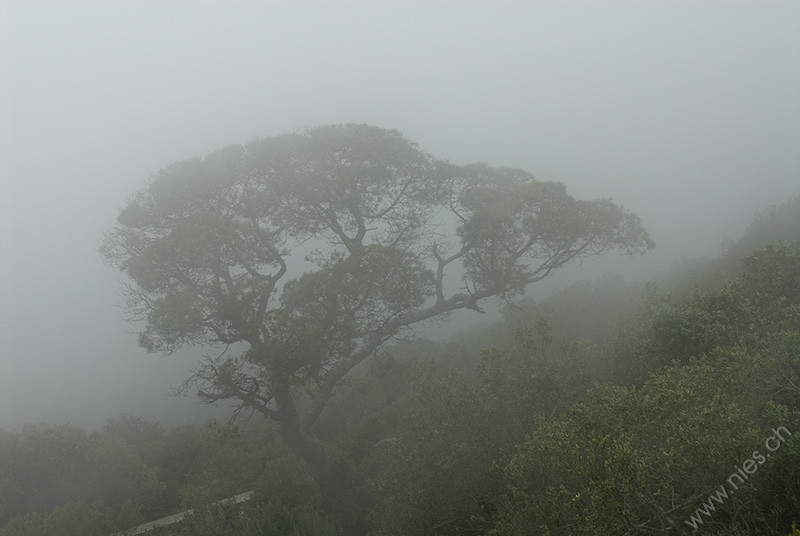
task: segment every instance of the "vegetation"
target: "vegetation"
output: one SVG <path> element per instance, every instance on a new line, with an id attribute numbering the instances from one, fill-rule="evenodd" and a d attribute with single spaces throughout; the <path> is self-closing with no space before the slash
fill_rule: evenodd
<path id="1" fill-rule="evenodd" d="M 255 486 L 263 469 L 264 459 L 276 455 L 270 446 L 270 436 L 263 431 L 221 427 L 210 424 L 204 428 L 182 427 L 166 431 L 157 423 L 130 416 L 123 416 L 109 421 L 103 430 L 90 433 L 69 425 L 27 425 L 16 432 L 3 432 L 0 436 L 0 518 L 1 534 L 106 534 L 182 510 L 194 505 L 201 505 Z"/>
<path id="2" fill-rule="evenodd" d="M 101 430 L 90 432 L 68 425 L 29 425 L 0 435 L 0 536 L 86 534 L 103 536 L 192 507 L 195 513 L 184 522 L 151 531 L 152 536 L 233 535 L 587 535 L 706 534 L 711 535 L 796 534 L 800 508 L 800 236 L 747 246 L 756 232 L 752 231 L 690 277 L 680 267 L 662 279 L 642 286 L 613 277 L 577 284 L 540 301 L 524 300 L 509 308 L 504 321 L 457 340 L 439 343 L 410 339 L 383 348 L 344 377 L 314 427 L 314 434 L 350 476 L 334 513 L 307 462 L 285 443 L 281 423 L 263 421 L 171 429 L 130 415 L 113 419 Z M 800 206 L 793 201 L 761 215 L 758 221 L 790 221 Z M 254 498 L 243 505 L 213 506 L 215 501 L 254 488 Z"/>
<path id="3" fill-rule="evenodd" d="M 106 259 L 129 275 L 128 299 L 131 313 L 147 323 L 139 341 L 150 351 L 172 351 L 186 344 L 216 344 L 220 352 L 192 377 L 206 401 L 237 400 L 241 409 L 253 411 L 276 423 L 285 442 L 304 462 L 332 511 L 342 511 L 341 499 L 355 483 L 347 465 L 314 429 L 343 379 L 390 340 L 460 309 L 480 311 L 484 299 L 518 293 L 568 262 L 616 250 L 641 254 L 653 246 L 638 217 L 607 200 L 579 201 L 568 195 L 563 184 L 539 181 L 525 171 L 474 165 L 459 167 L 435 160 L 397 132 L 363 125 L 335 125 L 226 148 L 206 158 L 177 163 L 165 170 L 121 211 L 117 226 L 106 238 L 102 251 Z"/>

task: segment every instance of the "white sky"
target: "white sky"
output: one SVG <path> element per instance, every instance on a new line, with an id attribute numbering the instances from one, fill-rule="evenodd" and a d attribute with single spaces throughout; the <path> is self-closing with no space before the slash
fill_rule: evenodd
<path id="1" fill-rule="evenodd" d="M 327 123 L 364 122 L 401 130 L 434 155 L 460 163 L 477 161 L 528 169 L 540 178 L 564 182 L 577 198 L 611 197 L 642 216 L 659 248 L 643 259 L 627 260 L 622 269 L 648 275 L 683 256 L 715 255 L 722 239 L 739 237 L 756 210 L 800 194 L 800 1 L 463 2 L 177 2 L 172 1 L 0 2 L 0 426 L 15 426 L 26 420 L 53 420 L 95 425 L 123 411 L 181 419 L 193 401 L 176 402 L 164 395 L 191 368 L 192 353 L 171 360 L 144 354 L 118 308 L 118 274 L 103 264 L 96 250 L 127 196 L 146 185 L 150 176 L 165 165 L 234 143 Z"/>

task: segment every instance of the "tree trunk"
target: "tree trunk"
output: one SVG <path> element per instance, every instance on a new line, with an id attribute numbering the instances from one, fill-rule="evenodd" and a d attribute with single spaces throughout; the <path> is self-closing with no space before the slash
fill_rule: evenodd
<path id="1" fill-rule="evenodd" d="M 347 488 L 348 480 L 345 476 L 344 472 L 331 458 L 324 448 L 321 442 L 304 426 L 298 414 L 295 402 L 287 381 L 275 388 L 275 398 L 277 409 L 277 419 L 280 424 L 280 432 L 288 448 L 302 459 L 328 507 L 334 512 L 341 511 L 342 500 Z"/>
<path id="2" fill-rule="evenodd" d="M 343 464 L 339 464 L 325 450 L 320 441 L 302 427 L 283 424 L 281 428 L 281 434 L 288 447 L 302 459 L 323 500 L 325 510 L 330 519 L 336 523 L 340 529 L 350 536 L 361 536 L 366 534 L 365 525 L 365 514 L 363 507 L 355 497 L 354 492 L 354 481 Z"/>
<path id="3" fill-rule="evenodd" d="M 281 426 L 281 434 L 285 442 L 292 452 L 301 458 L 305 463 L 310 475 L 316 484 L 328 506 L 335 508 L 340 504 L 340 500 L 346 489 L 346 481 L 343 474 L 337 470 L 334 464 L 318 439 L 300 427 L 299 422 L 289 423 L 284 422 Z"/>

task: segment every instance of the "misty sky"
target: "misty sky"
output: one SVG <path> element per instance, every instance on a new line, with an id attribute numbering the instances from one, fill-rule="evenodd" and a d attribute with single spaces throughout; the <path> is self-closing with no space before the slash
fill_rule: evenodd
<path id="1" fill-rule="evenodd" d="M 610 197 L 641 216 L 659 247 L 644 258 L 603 263 L 646 277 L 683 256 L 715 256 L 722 239 L 739 237 L 757 210 L 800 193 L 800 1 L 481 2 L 441 1 L 419 2 L 9 2 L 0 0 L 0 427 L 35 420 L 64 421 L 93 426 L 124 411 L 179 420 L 194 400 L 176 401 L 165 396 L 191 368 L 196 352 L 169 358 L 148 355 L 136 345 L 135 328 L 121 318 L 118 272 L 104 265 L 96 249 L 128 195 L 145 186 L 154 172 L 178 160 L 204 154 L 226 145 L 327 123 L 360 122 L 398 129 L 434 155 L 459 163 L 476 162 L 525 168 L 542 179 L 562 181 L 577 198 Z"/>

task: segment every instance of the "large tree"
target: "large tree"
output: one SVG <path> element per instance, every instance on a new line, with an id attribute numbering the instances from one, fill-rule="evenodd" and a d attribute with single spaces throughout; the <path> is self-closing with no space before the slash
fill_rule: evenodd
<path id="1" fill-rule="evenodd" d="M 150 351 L 171 352 L 184 345 L 213 344 L 230 349 L 206 360 L 193 377 L 205 401 L 231 399 L 277 423 L 288 446 L 304 460 L 324 495 L 334 497 L 343 481 L 323 444 L 314 436 L 314 428 L 341 379 L 389 340 L 423 323 L 460 309 L 480 310 L 484 299 L 520 292 L 570 261 L 618 249 L 634 255 L 653 246 L 638 217 L 608 200 L 578 201 L 567 194 L 563 184 L 537 181 L 529 172 L 481 165 L 455 166 L 433 158 L 396 131 L 361 125 L 335 125 L 233 145 L 203 158 L 179 162 L 161 171 L 146 188 L 130 199 L 100 249 L 105 258 L 128 274 L 127 298 L 132 313 L 145 322 L 139 342 Z"/>

